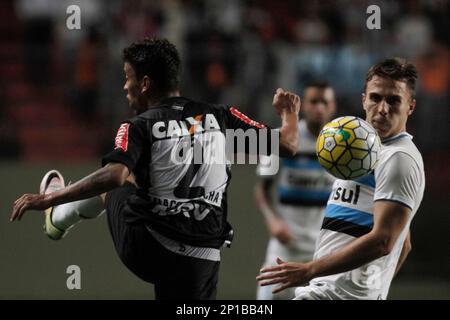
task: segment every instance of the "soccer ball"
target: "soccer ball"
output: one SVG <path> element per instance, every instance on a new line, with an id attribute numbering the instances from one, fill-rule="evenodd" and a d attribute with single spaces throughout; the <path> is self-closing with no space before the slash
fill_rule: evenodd
<path id="1" fill-rule="evenodd" d="M 321 131 L 317 140 L 316 147 L 316 151 L 319 162 L 327 171 L 337 178 L 346 180 L 359 178 L 369 173 L 376 167 L 379 157 L 381 146 L 380 139 L 375 129 L 367 122 L 357 117 L 351 116 L 345 116 L 333 120 L 325 125 Z"/>

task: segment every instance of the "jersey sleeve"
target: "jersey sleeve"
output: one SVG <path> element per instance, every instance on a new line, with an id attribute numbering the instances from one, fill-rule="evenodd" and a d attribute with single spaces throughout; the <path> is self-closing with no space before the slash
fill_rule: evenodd
<path id="1" fill-rule="evenodd" d="M 250 118 L 241 112 L 234 106 L 227 106 L 225 111 L 226 113 L 227 127 L 233 129 L 241 129 L 245 130 L 250 129 L 269 129 L 267 125 L 256 121 Z"/>
<path id="2" fill-rule="evenodd" d="M 414 159 L 408 154 L 404 152 L 396 152 L 378 168 L 375 170 L 376 182 L 376 187 L 374 197 L 374 201 L 383 200 L 388 200 L 400 203 L 413 210 L 416 197 L 419 196 L 420 188 L 421 184 L 423 183 L 420 168 Z"/>
<path id="3" fill-rule="evenodd" d="M 144 145 L 144 135 L 140 131 L 138 127 L 134 124 L 129 122 L 122 123 L 117 132 L 115 139 L 115 145 L 114 150 L 107 154 L 102 158 L 102 167 L 109 163 L 114 162 L 121 163 L 127 166 L 130 172 L 133 171 L 142 153 Z"/>
<path id="4" fill-rule="evenodd" d="M 235 106 L 226 106 L 224 111 L 225 113 L 225 121 L 227 129 L 233 129 L 237 136 L 239 130 L 243 130 L 241 131 L 249 136 L 250 136 L 250 130 L 253 130 L 256 135 L 257 140 L 256 147 L 258 154 L 271 154 L 278 150 L 278 144 L 277 146 L 277 150 L 274 150 L 274 146 L 272 146 L 272 141 L 276 140 L 272 137 L 276 136 L 279 143 L 279 129 L 274 129 L 265 124 L 252 119 L 238 110 Z M 249 146 L 249 140 L 246 140 L 246 144 L 245 149 L 248 154 L 250 149 Z M 265 146 L 265 151 L 260 152 L 260 145 Z M 238 151 L 235 144 L 235 153 L 239 152 Z"/>

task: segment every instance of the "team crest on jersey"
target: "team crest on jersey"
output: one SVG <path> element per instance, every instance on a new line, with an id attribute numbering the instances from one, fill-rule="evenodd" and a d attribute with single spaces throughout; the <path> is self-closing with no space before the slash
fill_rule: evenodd
<path id="1" fill-rule="evenodd" d="M 130 123 L 123 123 L 118 130 L 115 140 L 115 149 L 121 149 L 125 152 L 127 151 L 128 145 L 128 134 Z"/>

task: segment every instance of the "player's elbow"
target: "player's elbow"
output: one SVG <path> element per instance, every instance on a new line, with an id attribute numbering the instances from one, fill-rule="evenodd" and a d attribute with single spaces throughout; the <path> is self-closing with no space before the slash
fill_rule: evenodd
<path id="1" fill-rule="evenodd" d="M 105 167 L 110 173 L 110 184 L 111 184 L 113 188 L 123 186 L 127 180 L 128 177 L 130 173 L 129 172 L 128 167 L 120 163 L 113 163 L 115 164 L 110 164 Z"/>
<path id="2" fill-rule="evenodd" d="M 382 257 L 386 256 L 391 253 L 394 248 L 395 242 L 393 238 L 392 240 L 392 237 L 388 235 L 384 235 L 382 236 L 378 236 L 376 239 L 375 245 L 377 254 L 377 256 Z"/>
<path id="3" fill-rule="evenodd" d="M 124 185 L 127 180 L 124 176 L 120 174 L 121 175 L 116 176 L 115 181 L 114 179 L 114 184 L 118 187 L 120 187 Z"/>
<path id="4" fill-rule="evenodd" d="M 293 144 L 289 145 L 287 149 L 285 150 L 287 151 L 286 154 L 287 157 L 293 157 L 297 154 L 298 150 L 298 149 L 297 145 L 291 145 Z"/>
<path id="5" fill-rule="evenodd" d="M 127 167 L 125 167 L 121 170 L 119 171 L 117 177 L 116 182 L 118 186 L 123 186 L 127 180 L 128 176 L 129 176 L 129 172 Z"/>
<path id="6" fill-rule="evenodd" d="M 378 249 L 379 249 L 379 256 L 381 257 L 386 256 L 390 254 L 393 248 L 393 246 L 390 246 L 388 242 L 385 242 L 380 245 Z"/>
<path id="7" fill-rule="evenodd" d="M 374 240 L 376 254 L 378 257 L 382 257 L 390 254 L 394 248 L 396 239 L 391 235 L 389 234 L 376 234 L 375 237 L 375 242 Z"/>
<path id="8" fill-rule="evenodd" d="M 296 130 L 292 131 L 287 130 L 289 129 L 281 128 L 280 131 L 280 156 L 285 157 L 293 157 L 297 154 L 299 142 L 298 133 Z"/>

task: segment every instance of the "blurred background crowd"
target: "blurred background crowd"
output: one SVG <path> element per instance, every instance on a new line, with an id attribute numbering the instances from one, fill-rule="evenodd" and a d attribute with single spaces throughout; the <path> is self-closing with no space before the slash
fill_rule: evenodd
<path id="1" fill-rule="evenodd" d="M 417 229 L 436 231 L 425 236 L 432 243 L 443 242 L 445 248 L 443 265 L 450 268 L 449 239 L 443 236 L 448 228 L 450 204 L 450 141 L 448 134 L 450 65 L 449 36 L 449 0 L 366 1 L 362 0 L 310 1 L 290 0 L 159 0 L 1 0 L 0 5 L 0 159 L 28 163 L 63 161 L 73 163 L 97 160 L 100 155 L 111 149 L 114 135 L 120 121 L 129 116 L 128 106 L 123 90 L 124 78 L 121 54 L 124 47 L 143 37 L 164 37 L 176 44 L 183 59 L 182 94 L 195 99 L 235 105 L 250 116 L 273 125 L 278 124 L 271 106 L 273 93 L 279 86 L 301 94 L 304 83 L 314 79 L 328 80 L 335 89 L 338 100 L 338 115 L 364 115 L 361 104 L 365 73 L 370 65 L 386 57 L 395 56 L 406 57 L 415 63 L 419 71 L 416 113 L 411 117 L 408 128 L 425 158 L 427 181 L 425 207 Z M 377 4 L 381 10 L 381 30 L 369 30 L 366 25 L 368 5 Z M 81 10 L 81 30 L 67 30 L 67 6 L 77 4 Z M 417 262 L 410 270 L 421 270 L 421 263 L 426 264 L 418 255 Z"/>

